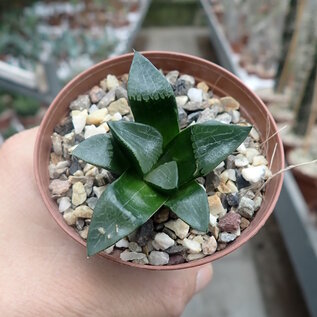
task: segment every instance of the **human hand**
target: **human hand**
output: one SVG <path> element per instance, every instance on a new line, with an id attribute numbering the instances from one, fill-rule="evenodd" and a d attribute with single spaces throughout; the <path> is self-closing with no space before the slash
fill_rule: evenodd
<path id="1" fill-rule="evenodd" d="M 206 286 L 212 275 L 211 265 L 181 271 L 159 272 L 136 269 L 113 263 L 97 256 L 87 260 L 85 250 L 62 231 L 50 216 L 45 207 L 36 186 L 33 174 L 33 150 L 37 129 L 32 129 L 14 136 L 5 143 L 0 150 L 0 204 L 1 208 L 0 227 L 0 316 L 61 316 L 65 317 L 78 316 L 130 316 L 152 316 L 179 316 L 192 296 Z"/>

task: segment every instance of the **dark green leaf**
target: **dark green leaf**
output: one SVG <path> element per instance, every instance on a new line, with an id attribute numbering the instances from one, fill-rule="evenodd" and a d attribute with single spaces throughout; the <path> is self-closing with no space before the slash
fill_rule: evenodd
<path id="1" fill-rule="evenodd" d="M 144 177 L 144 180 L 149 183 L 153 185 L 157 188 L 162 190 L 166 190 L 167 191 L 176 189 L 178 184 L 178 170 L 177 165 L 175 161 L 172 161 L 161 165 L 154 169 Z"/>
<path id="2" fill-rule="evenodd" d="M 157 161 L 159 157 L 162 153 L 162 144 L 163 142 L 161 134 L 154 128 L 148 125 L 133 122 L 121 121 L 117 121 L 115 122 L 107 122 L 110 128 L 113 136 L 116 141 L 118 141 L 124 151 L 128 154 L 135 164 L 138 169 L 144 174 L 150 171 L 150 170 Z"/>
<path id="3" fill-rule="evenodd" d="M 128 96 L 130 105 L 136 122 L 138 122 L 150 125 L 156 128 L 163 135 L 163 146 L 167 145 L 179 132 L 177 106 L 173 91 L 170 84 L 157 68 L 147 59 L 139 53 L 135 52 L 130 70 L 128 84 Z"/>
<path id="4" fill-rule="evenodd" d="M 106 134 L 101 134 L 90 137 L 83 141 L 73 150 L 72 155 L 73 155 L 82 160 L 93 165 L 104 168 L 110 171 L 120 174 L 128 168 L 129 164 L 125 159 L 119 148 L 116 147 L 113 140 L 110 135 Z"/>
<path id="5" fill-rule="evenodd" d="M 206 193 L 204 189 L 194 181 L 192 181 L 181 188 L 164 204 L 167 206 L 180 218 L 193 228 L 200 231 L 206 232 L 208 228 L 209 220 L 209 216 L 210 212 Z"/>
<path id="6" fill-rule="evenodd" d="M 230 124 L 224 124 L 217 121 L 209 121 L 205 123 L 194 125 L 192 129 L 192 138 L 193 147 L 198 169 L 198 176 L 205 175 L 211 171 L 225 159 L 234 151 L 238 148 L 241 143 L 246 139 L 252 127 L 250 126 L 242 126 Z"/>
<path id="7" fill-rule="evenodd" d="M 173 160 L 177 162 L 179 179 L 179 186 L 198 177 L 206 175 L 211 171 L 240 145 L 248 135 L 251 127 L 230 124 L 226 124 L 216 121 L 208 121 L 208 122 L 193 125 L 180 132 L 168 146 L 163 156 L 159 161 L 159 164 Z"/>
<path id="8" fill-rule="evenodd" d="M 107 187 L 105 191 L 99 199 L 95 208 L 89 229 L 87 243 L 87 250 L 88 256 L 95 254 L 109 247 L 132 232 L 147 221 L 165 202 L 167 198 L 156 192 L 148 185 L 131 172 L 127 171 L 118 179 Z"/>

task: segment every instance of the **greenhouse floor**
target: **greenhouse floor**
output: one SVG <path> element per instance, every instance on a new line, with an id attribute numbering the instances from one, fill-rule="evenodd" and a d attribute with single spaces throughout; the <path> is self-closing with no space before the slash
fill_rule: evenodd
<path id="1" fill-rule="evenodd" d="M 268 317 L 304 317 L 309 316 L 292 268 L 277 224 L 273 215 L 264 228 L 249 242 L 237 251 L 214 263 L 214 278 L 207 288 L 202 292 L 194 297 L 187 307 L 182 317 L 205 317 L 209 316 L 224 317 Z M 173 28 L 143 28 L 133 45 L 136 50 L 166 50 L 186 53 L 202 57 L 217 62 L 209 37 L 209 30 L 205 28 L 195 28 L 191 27 Z"/>

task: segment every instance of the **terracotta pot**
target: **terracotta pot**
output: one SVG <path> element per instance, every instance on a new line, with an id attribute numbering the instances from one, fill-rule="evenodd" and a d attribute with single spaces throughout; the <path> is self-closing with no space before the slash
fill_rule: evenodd
<path id="1" fill-rule="evenodd" d="M 39 130 L 36 142 L 34 156 L 34 165 L 36 181 L 40 192 L 49 212 L 66 233 L 85 247 L 86 243 L 73 228 L 67 225 L 58 209 L 56 202 L 52 199 L 49 190 L 49 178 L 48 169 L 51 146 L 51 137 L 54 128 L 69 111 L 69 104 L 81 94 L 85 93 L 92 87 L 97 84 L 109 74 L 119 76 L 128 72 L 132 61 L 133 54 L 128 54 L 104 61 L 90 68 L 76 77 L 70 82 L 65 87 L 56 97 L 49 108 L 43 120 Z M 261 100 L 252 92 L 235 76 L 224 69 L 208 61 L 188 55 L 176 53 L 154 51 L 142 53 L 157 67 L 166 71 L 178 69 L 181 73 L 189 74 L 195 77 L 197 81 L 205 81 L 218 96 L 232 96 L 240 102 L 242 115 L 255 126 L 263 137 L 274 134 L 277 130 L 274 120 Z M 165 270 L 182 269 L 202 265 L 220 258 L 238 248 L 256 234 L 266 221 L 272 212 L 279 196 L 282 184 L 283 176 L 279 175 L 268 183 L 262 205 L 248 228 L 244 230 L 238 238 L 224 249 L 202 259 L 186 263 L 168 266 L 157 266 L 143 265 L 121 261 L 118 255 L 109 255 L 103 252 L 99 255 L 111 260 L 130 266 L 154 270 Z M 275 144 L 279 144 L 272 165 L 272 173 L 284 168 L 284 159 L 282 143 L 278 133 L 267 142 L 267 158 L 270 163 Z M 266 131 L 269 126 L 271 131 Z"/>
<path id="2" fill-rule="evenodd" d="M 13 111 L 9 109 L 7 110 L 6 110 L 0 114 L 0 130 L 3 131 L 7 129 L 10 125 L 10 123 L 13 117 Z"/>

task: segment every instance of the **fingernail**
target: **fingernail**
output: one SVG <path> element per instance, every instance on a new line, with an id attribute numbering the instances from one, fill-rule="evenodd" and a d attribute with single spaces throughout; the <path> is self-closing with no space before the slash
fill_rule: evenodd
<path id="1" fill-rule="evenodd" d="M 205 288 L 210 281 L 212 276 L 212 266 L 209 264 L 204 266 L 197 272 L 196 279 L 196 288 L 195 292 L 197 293 L 201 291 L 204 287 Z"/>

